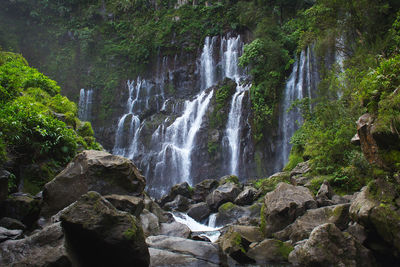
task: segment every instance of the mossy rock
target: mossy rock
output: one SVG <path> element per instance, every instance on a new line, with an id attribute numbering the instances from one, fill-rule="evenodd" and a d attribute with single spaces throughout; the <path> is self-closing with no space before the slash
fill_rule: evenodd
<path id="1" fill-rule="evenodd" d="M 220 178 L 219 184 L 222 185 L 228 183 L 233 183 L 237 185 L 240 185 L 238 177 L 234 175 L 226 175 L 228 176 L 224 176 Z"/>

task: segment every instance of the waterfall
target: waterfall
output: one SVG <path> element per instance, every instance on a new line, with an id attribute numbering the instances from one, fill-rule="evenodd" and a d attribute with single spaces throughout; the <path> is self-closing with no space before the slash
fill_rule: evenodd
<path id="1" fill-rule="evenodd" d="M 300 58 L 295 61 L 292 71 L 286 83 L 283 95 L 283 99 L 280 111 L 279 121 L 280 137 L 278 147 L 280 147 L 279 152 L 275 166 L 275 171 L 280 171 L 288 161 L 288 159 L 292 145 L 290 144 L 290 140 L 294 133 L 299 127 L 303 121 L 302 115 L 300 109 L 296 107 L 291 108 L 294 101 L 302 99 L 306 97 L 312 98 L 313 94 L 317 87 L 319 80 L 316 59 L 313 53 L 313 47 L 307 47 L 307 49 L 302 51 L 300 55 Z"/>
<path id="2" fill-rule="evenodd" d="M 200 67 L 201 85 L 201 89 L 203 90 L 212 86 L 215 82 L 215 75 L 216 65 L 214 64 L 213 55 L 213 49 L 217 40 L 216 36 L 212 38 L 206 36 L 205 41 L 200 59 Z"/>
<path id="3" fill-rule="evenodd" d="M 92 89 L 86 90 L 83 87 L 80 91 L 80 94 L 78 108 L 78 116 L 80 120 L 85 121 L 89 121 L 91 118 L 91 111 L 93 99 L 93 91 Z"/>
<path id="4" fill-rule="evenodd" d="M 185 101 L 185 106 L 183 115 L 179 117 L 169 126 L 164 130 L 162 125 L 156 130 L 151 139 L 163 142 L 161 151 L 157 154 L 157 163 L 155 167 L 155 176 L 164 179 L 164 184 L 171 185 L 185 181 L 191 184 L 191 157 L 196 135 L 200 128 L 206 111 L 213 95 L 212 89 L 210 92 L 203 91 L 192 101 Z"/>
<path id="5" fill-rule="evenodd" d="M 203 159 L 203 143 L 199 144 L 197 140 L 203 140 L 207 134 L 205 118 L 215 91 L 212 87 L 225 78 L 229 78 L 235 81 L 237 85 L 235 93 L 232 98 L 225 128 L 221 138 L 226 145 L 222 145 L 223 150 L 227 153 L 221 160 L 218 172 L 238 174 L 239 154 L 245 150 L 240 145 L 242 126 L 244 120 L 242 115 L 243 103 L 247 96 L 246 92 L 250 86 L 244 86 L 242 82 L 246 77 L 238 65 L 239 57 L 243 51 L 243 42 L 240 36 L 228 37 L 213 36 L 205 38 L 203 47 L 195 69 L 190 75 L 194 78 L 188 78 L 186 65 L 180 65 L 178 55 L 159 57 L 157 59 L 153 77 L 149 79 L 138 78 L 134 81 L 127 81 L 128 97 L 125 106 L 125 111 L 117 123 L 113 153 L 133 159 L 136 164 L 143 169 L 148 182 L 148 191 L 153 197 L 158 197 L 167 192 L 170 186 L 185 181 L 191 184 L 199 177 L 199 160 Z M 191 59 L 186 57 L 183 62 Z"/>
<path id="6" fill-rule="evenodd" d="M 119 120 L 115 137 L 115 141 L 113 151 L 113 153 L 117 155 L 121 155 L 129 158 L 133 158 L 137 151 L 138 147 L 137 139 L 138 137 L 138 132 L 141 126 L 141 122 L 139 116 L 140 112 L 145 108 L 149 106 L 149 100 L 151 93 L 152 86 L 145 80 L 139 77 L 136 82 L 128 80 L 127 82 L 128 94 L 128 99 L 126 103 L 126 112 Z M 129 122 L 129 127 L 125 126 Z M 128 128 L 128 132 L 126 132 L 126 128 Z"/>
<path id="7" fill-rule="evenodd" d="M 239 165 L 240 141 L 240 136 L 242 113 L 243 100 L 245 91 L 249 91 L 250 85 L 245 86 L 241 85 L 240 80 L 246 77 L 240 73 L 241 72 L 238 65 L 239 53 L 242 53 L 242 44 L 239 35 L 235 38 L 229 38 L 227 41 L 224 37 L 221 42 L 221 52 L 226 44 L 226 51 L 223 53 L 222 66 L 224 76 L 233 79 L 237 84 L 235 93 L 232 98 L 225 132 L 225 136 L 227 140 L 229 155 L 226 159 L 229 159 L 229 163 L 225 165 L 229 167 L 229 174 L 239 175 L 238 169 Z"/>

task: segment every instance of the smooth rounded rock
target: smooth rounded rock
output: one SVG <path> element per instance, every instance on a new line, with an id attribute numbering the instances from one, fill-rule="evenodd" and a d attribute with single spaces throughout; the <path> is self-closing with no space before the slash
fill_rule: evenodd
<path id="1" fill-rule="evenodd" d="M 144 189 L 146 183 L 144 178 L 131 160 L 102 151 L 86 150 L 77 155 L 69 165 L 51 181 L 44 186 L 43 195 L 44 206 L 42 211 L 43 215 L 50 216 L 77 200 L 80 196 L 90 191 L 95 191 L 103 195 L 117 194 L 122 195 L 141 195 Z"/>

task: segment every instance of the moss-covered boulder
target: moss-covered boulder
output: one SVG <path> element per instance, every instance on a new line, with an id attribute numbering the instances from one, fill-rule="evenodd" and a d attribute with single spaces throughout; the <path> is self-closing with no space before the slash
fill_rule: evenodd
<path id="1" fill-rule="evenodd" d="M 142 229 L 133 216 L 127 213 L 119 211 L 114 207 L 98 193 L 91 191 L 81 197 L 78 201 L 71 205 L 64 211 L 60 218 L 65 235 L 67 244 L 79 262 L 84 266 L 149 266 L 149 254 Z"/>
<path id="2" fill-rule="evenodd" d="M 250 210 L 245 208 L 241 206 L 236 205 L 231 202 L 227 202 L 222 205 L 218 208 L 218 212 L 216 215 L 216 219 L 215 224 L 220 226 L 235 223 L 240 219 L 242 218 L 249 217 L 251 214 Z"/>
<path id="3" fill-rule="evenodd" d="M 289 261 L 296 266 L 347 266 L 362 267 L 375 266 L 375 261 L 370 251 L 364 247 L 349 234 L 341 232 L 334 224 L 326 223 L 315 228 L 312 232 L 309 239 L 297 245 L 289 255 Z"/>
<path id="4" fill-rule="evenodd" d="M 273 262 L 287 262 L 289 253 L 293 250 L 293 246 L 290 245 L 279 240 L 271 239 L 266 239 L 261 242 L 257 244 L 253 247 L 248 250 L 247 255 L 253 259 L 259 264 L 265 264 Z"/>
<path id="5" fill-rule="evenodd" d="M 239 233 L 234 231 L 234 228 L 230 227 L 224 235 L 219 238 L 219 244 L 223 252 L 228 255 L 239 263 L 253 263 L 254 261 L 253 259 L 249 258 L 246 254 L 249 248 L 251 242 L 245 238 Z"/>
<path id="6" fill-rule="evenodd" d="M 103 195 L 113 194 L 128 195 L 142 195 L 145 185 L 145 179 L 131 160 L 123 157 L 113 155 L 103 151 L 86 150 L 76 156 L 68 166 L 50 182 L 46 184 L 43 193 L 44 208 L 43 215 L 51 215 L 62 209 L 78 199 L 82 195 L 90 191 L 96 191 Z"/>
<path id="7" fill-rule="evenodd" d="M 350 215 L 353 220 L 364 226 L 369 233 L 379 237 L 387 247 L 380 249 L 379 253 L 391 255 L 399 259 L 400 257 L 400 210 L 397 203 L 400 203 L 400 199 L 394 191 L 395 186 L 377 181 L 363 188 L 352 203 L 350 207 Z"/>

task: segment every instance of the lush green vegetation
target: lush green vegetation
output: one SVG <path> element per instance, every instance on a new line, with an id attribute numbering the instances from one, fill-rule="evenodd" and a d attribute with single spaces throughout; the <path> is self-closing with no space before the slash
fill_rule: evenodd
<path id="1" fill-rule="evenodd" d="M 303 109 L 305 124 L 296 132 L 292 139 L 293 147 L 287 169 L 293 168 L 299 160 L 310 160 L 313 170 L 313 175 L 319 176 L 312 181 L 312 185 L 316 190 L 326 178 L 341 192 L 351 192 L 359 189 L 371 180 L 386 172 L 378 171 L 383 166 L 375 166 L 368 163 L 364 157 L 359 146 L 353 145 L 349 142 L 356 132 L 356 121 L 362 113 L 369 112 L 375 119 L 376 131 L 384 135 L 389 141 L 385 150 L 381 151 L 383 159 L 392 171 L 398 171 L 400 161 L 398 139 L 400 101 L 398 97 L 398 89 L 400 85 L 399 29 L 400 15 L 395 13 L 399 8 L 399 3 L 392 1 L 382 1 L 378 3 L 369 1 L 330 1 L 320 0 L 311 8 L 302 12 L 300 19 L 305 20 L 307 27 L 301 35 L 299 45 L 316 42 L 317 52 L 321 55 L 326 54 L 329 46 L 334 46 L 336 38 L 341 36 L 346 38 L 345 52 L 347 57 L 343 71 L 336 66 L 323 69 L 323 78 L 319 86 L 319 98 L 314 100 L 314 106 L 311 112 L 308 108 Z M 348 14 L 347 19 L 341 18 L 342 14 Z"/>
<path id="2" fill-rule="evenodd" d="M 55 82 L 33 68 L 29 67 L 25 59 L 20 55 L 0 51 L 0 140 L 0 164 L 10 159 L 17 165 L 39 164 L 39 173 L 31 173 L 29 177 L 15 177 L 24 180 L 31 192 L 37 191 L 38 187 L 53 177 L 57 168 L 66 164 L 76 153 L 80 149 L 100 149 L 100 145 L 95 142 L 91 126 L 89 122 L 81 123 L 77 117 L 77 105 L 59 94 L 60 88 Z M 15 181 L 10 184 L 15 186 Z"/>

